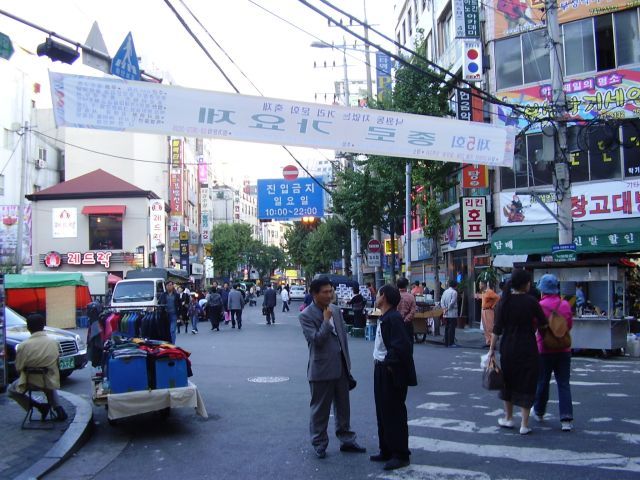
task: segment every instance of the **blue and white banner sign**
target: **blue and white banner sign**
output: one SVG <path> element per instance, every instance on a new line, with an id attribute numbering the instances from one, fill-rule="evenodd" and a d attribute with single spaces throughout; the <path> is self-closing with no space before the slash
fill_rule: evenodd
<path id="1" fill-rule="evenodd" d="M 192 89 L 154 83 L 71 75 L 51 72 L 52 103 L 57 126 L 148 133 L 179 137 L 199 137 L 338 150 L 344 152 L 383 155 L 495 166 L 513 166 L 515 129 L 501 126 L 398 112 L 315 104 L 296 101 Z"/>
<path id="2" fill-rule="evenodd" d="M 299 178 L 295 180 L 273 179 L 262 179 L 257 181 L 258 201 L 258 219 L 270 219 L 278 221 L 285 221 L 297 219 L 304 217 L 322 217 L 324 213 L 324 189 L 311 178 Z M 318 177 L 319 182 L 323 180 Z"/>

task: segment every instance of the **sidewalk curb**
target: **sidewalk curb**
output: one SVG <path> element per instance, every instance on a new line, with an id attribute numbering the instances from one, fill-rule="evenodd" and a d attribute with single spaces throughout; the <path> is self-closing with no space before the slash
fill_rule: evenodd
<path id="1" fill-rule="evenodd" d="M 57 392 L 68 401 L 74 405 L 75 409 L 75 414 L 73 420 L 69 425 L 65 432 L 52 448 L 37 462 L 17 476 L 14 480 L 27 480 L 38 479 L 58 466 L 71 456 L 74 452 L 78 450 L 88 438 L 93 424 L 93 410 L 90 402 L 74 394 L 63 391 Z"/>

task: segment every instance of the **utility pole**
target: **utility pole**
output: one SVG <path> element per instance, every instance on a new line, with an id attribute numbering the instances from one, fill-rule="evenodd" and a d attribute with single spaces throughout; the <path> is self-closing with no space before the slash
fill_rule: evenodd
<path id="1" fill-rule="evenodd" d="M 558 230 L 559 244 L 573 244 L 573 234 L 570 174 L 567 159 L 566 97 L 563 88 L 563 80 L 562 67 L 560 63 L 561 53 L 561 39 L 557 4 L 556 0 L 545 0 L 545 6 L 547 18 L 547 30 L 549 38 L 549 45 L 550 69 L 552 85 L 552 96 L 550 100 L 556 133 L 556 142 L 554 150 L 554 184 L 558 208 Z"/>
<path id="2" fill-rule="evenodd" d="M 28 121 L 25 121 L 22 133 L 22 154 L 20 172 L 19 204 L 18 209 L 18 220 L 16 244 L 16 257 L 15 261 L 16 269 L 15 273 L 20 274 L 23 266 L 23 247 L 24 225 L 25 193 L 25 187 L 28 161 L 29 145 L 29 140 L 28 135 L 29 129 L 29 125 Z"/>
<path id="3" fill-rule="evenodd" d="M 411 180 L 412 174 L 412 163 L 410 159 L 406 159 L 405 178 L 405 248 L 404 253 L 406 278 L 410 283 L 411 277 L 411 245 L 412 237 L 411 239 L 412 219 L 411 208 L 412 204 L 411 199 L 411 188 L 412 184 Z"/>

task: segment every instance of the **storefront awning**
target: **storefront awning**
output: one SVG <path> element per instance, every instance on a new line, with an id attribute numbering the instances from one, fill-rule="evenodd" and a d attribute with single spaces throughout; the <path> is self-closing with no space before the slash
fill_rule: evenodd
<path id="1" fill-rule="evenodd" d="M 513 268 L 514 263 L 526 262 L 528 255 L 505 255 L 499 254 L 494 257 L 492 264 L 493 267 L 509 268 Z"/>
<path id="2" fill-rule="evenodd" d="M 119 215 L 124 216 L 126 209 L 126 205 L 101 205 L 99 206 L 86 206 L 82 208 L 82 214 L 87 215 Z"/>
<path id="3" fill-rule="evenodd" d="M 574 221 L 574 242 L 577 246 L 576 253 L 615 253 L 640 251 L 640 218 L 623 219 L 579 222 Z M 544 224 L 542 225 L 526 225 L 510 227 L 501 227 L 491 236 L 491 255 L 514 255 L 551 254 L 553 245 L 558 244 L 558 233 L 556 224 Z"/>

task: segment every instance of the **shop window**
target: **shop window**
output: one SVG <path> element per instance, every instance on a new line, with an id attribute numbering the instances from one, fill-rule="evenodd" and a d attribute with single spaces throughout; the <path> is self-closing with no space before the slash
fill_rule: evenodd
<path id="1" fill-rule="evenodd" d="M 618 137 L 618 128 L 599 127 L 589 129 L 589 149 L 590 177 L 592 181 L 597 180 L 615 179 L 621 177 L 620 158 L 620 151 Z"/>
<path id="2" fill-rule="evenodd" d="M 122 224 L 123 217 L 118 215 L 89 215 L 89 250 L 117 250 L 122 249 Z"/>
<path id="3" fill-rule="evenodd" d="M 443 13 L 440 18 L 437 29 L 438 29 L 438 54 L 441 55 L 443 54 L 452 42 L 453 38 L 453 22 L 452 15 L 451 4 L 448 5 Z"/>
<path id="4" fill-rule="evenodd" d="M 625 177 L 635 177 L 640 176 L 640 120 L 634 120 L 622 126 L 622 149 L 624 160 L 624 171 Z"/>
<path id="5" fill-rule="evenodd" d="M 595 70 L 595 60 L 593 30 L 592 18 L 581 20 L 563 25 L 565 60 L 565 69 L 566 75 L 572 75 Z"/>
<path id="6" fill-rule="evenodd" d="M 496 59 L 495 65 L 496 71 L 497 89 L 499 90 L 515 86 L 522 84 L 522 63 L 520 49 L 520 37 L 513 37 L 495 42 L 495 51 L 494 55 Z"/>
<path id="7" fill-rule="evenodd" d="M 543 134 L 534 134 L 530 135 L 527 135 L 527 157 L 529 162 L 530 186 L 549 185 L 552 183 L 553 162 L 543 161 L 541 157 L 543 146 Z"/>
<path id="8" fill-rule="evenodd" d="M 502 167 L 504 168 L 500 168 L 500 186 L 501 190 L 506 190 L 515 188 L 515 177 L 514 172 L 512 168 L 508 168 Z"/>
<path id="9" fill-rule="evenodd" d="M 640 42 L 638 13 L 639 9 L 633 9 L 620 12 L 614 14 L 615 30 L 615 37 L 617 61 L 617 65 L 623 65 L 636 63 L 640 63 Z"/>
<path id="10" fill-rule="evenodd" d="M 412 24 L 413 20 L 412 15 L 412 10 L 410 7 L 408 10 L 407 20 L 408 30 L 408 35 L 410 38 L 413 32 L 412 29 Z"/>
<path id="11" fill-rule="evenodd" d="M 537 82 L 550 79 L 550 65 L 549 52 L 547 48 L 547 35 L 545 30 L 539 30 L 526 33 L 521 36 L 523 65 L 524 84 Z"/>
<path id="12" fill-rule="evenodd" d="M 611 15 L 604 15 L 594 18 L 596 47 L 597 69 L 599 71 L 607 70 L 615 68 L 615 52 L 612 17 Z"/>

